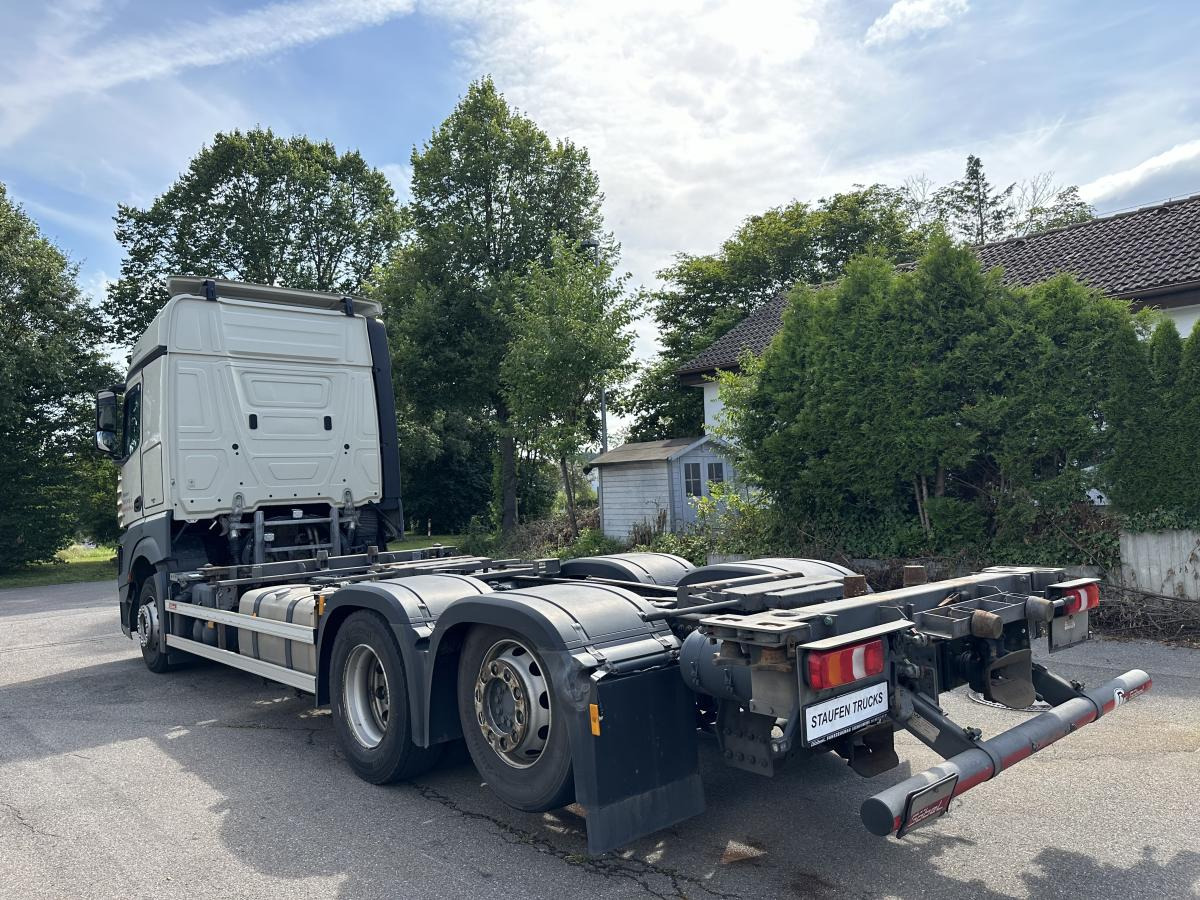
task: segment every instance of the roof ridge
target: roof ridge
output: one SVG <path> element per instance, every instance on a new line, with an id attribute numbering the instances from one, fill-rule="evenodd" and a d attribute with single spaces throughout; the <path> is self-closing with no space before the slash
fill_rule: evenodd
<path id="1" fill-rule="evenodd" d="M 1200 200 L 1200 191 L 1180 197 L 1172 198 L 1156 203 L 1124 209 L 1102 216 L 1030 234 L 1010 237 L 1002 240 L 971 245 L 973 250 L 979 250 L 1011 244 L 1019 244 L 1048 236 L 1081 229 L 1148 212 L 1184 204 L 1193 201 Z"/>

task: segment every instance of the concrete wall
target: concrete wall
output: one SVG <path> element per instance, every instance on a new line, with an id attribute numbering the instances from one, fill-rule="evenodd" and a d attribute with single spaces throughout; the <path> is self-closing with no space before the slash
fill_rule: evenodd
<path id="1" fill-rule="evenodd" d="M 667 461 L 613 464 L 600 467 L 601 527 L 605 535 L 622 540 L 628 539 L 633 526 L 641 522 L 655 523 L 659 510 L 670 510 L 670 484 Z"/>
<path id="2" fill-rule="evenodd" d="M 1147 533 L 1122 532 L 1120 536 L 1120 552 L 1122 567 L 1122 577 L 1125 585 L 1154 593 L 1200 601 L 1200 532 L 1188 530 L 1173 530 Z"/>

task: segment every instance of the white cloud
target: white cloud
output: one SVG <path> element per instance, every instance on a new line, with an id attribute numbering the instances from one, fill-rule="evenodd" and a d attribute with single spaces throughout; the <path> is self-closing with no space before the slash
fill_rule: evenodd
<path id="1" fill-rule="evenodd" d="M 862 54 L 822 26 L 822 2 L 765 2 L 723 5 L 675 0 L 649 4 L 627 0 L 568 7 L 542 0 L 501 3 L 450 1 L 430 4 L 431 11 L 466 20 L 462 48 L 469 76 L 492 73 L 500 90 L 553 137 L 569 138 L 588 149 L 606 195 L 606 222 L 625 247 L 624 265 L 633 271 L 634 283 L 654 284 L 654 273 L 682 248 L 701 253 L 715 248 L 745 216 L 798 196 L 810 196 L 827 149 L 822 140 L 831 124 L 840 121 L 849 103 L 871 97 L 880 81 L 872 61 L 842 66 L 849 56 Z M 653 343 L 647 330 L 639 349 L 645 353 Z"/>
<path id="2" fill-rule="evenodd" d="M 52 232 L 55 231 L 44 223 L 51 222 L 75 232 L 106 240 L 112 233 L 112 227 L 109 221 L 85 214 L 72 212 L 29 199 L 18 196 L 14 198 L 40 225 L 44 231 Z M 57 237 L 52 233 L 51 238 Z M 61 244 L 57 239 L 55 242 Z"/>
<path id="3" fill-rule="evenodd" d="M 896 0 L 886 13 L 874 21 L 867 31 L 864 42 L 868 46 L 899 41 L 911 35 L 939 29 L 948 26 L 955 17 L 964 14 L 968 8 L 967 0 Z"/>
<path id="4" fill-rule="evenodd" d="M 234 15 L 219 14 L 200 21 L 181 23 L 162 33 L 133 35 L 83 51 L 83 38 L 96 30 L 105 19 L 92 0 L 73 0 L 49 9 L 49 25 L 34 42 L 35 53 L 29 58 L 10 60 L 4 82 L 0 84 L 0 144 L 10 144 L 27 131 L 58 101 L 77 94 L 95 95 L 124 84 L 165 78 L 186 69 L 216 65 L 270 54 L 383 22 L 413 10 L 414 0 L 343 0 L 337 4 L 321 0 L 298 0 L 275 3 Z"/>
<path id="5" fill-rule="evenodd" d="M 1200 139 L 1178 144 L 1163 152 L 1157 154 L 1130 168 L 1102 176 L 1080 187 L 1080 195 L 1090 203 L 1098 203 L 1108 198 L 1120 195 L 1153 177 L 1160 175 L 1171 169 L 1200 159 Z"/>
<path id="6" fill-rule="evenodd" d="M 402 204 L 407 203 L 411 198 L 411 183 L 413 172 L 411 164 L 407 163 L 389 163 L 378 166 L 379 170 L 386 176 L 390 183 L 398 202 Z"/>

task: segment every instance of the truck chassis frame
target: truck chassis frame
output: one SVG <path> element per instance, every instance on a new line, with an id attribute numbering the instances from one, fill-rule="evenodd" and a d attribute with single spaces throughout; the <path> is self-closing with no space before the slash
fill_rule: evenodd
<path id="1" fill-rule="evenodd" d="M 522 637 L 543 661 L 557 719 L 568 736 L 574 798 L 586 812 L 589 853 L 603 852 L 704 811 L 698 765 L 698 733 L 711 731 L 727 764 L 768 777 L 793 758 L 833 750 L 864 778 L 895 768 L 894 732 L 905 728 L 947 761 L 867 798 L 860 813 L 868 830 L 901 836 L 944 815 L 952 799 L 1151 688 L 1150 677 L 1136 669 L 1091 690 L 1055 675 L 1032 660 L 1031 641 L 1045 635 L 1052 651 L 1088 639 L 1088 611 L 1099 599 L 1094 579 L 1066 580 L 1064 570 L 1048 567 L 997 567 L 959 578 L 927 583 L 917 568 L 906 569 L 906 587 L 872 594 L 861 575 L 814 560 L 766 560 L 694 569 L 680 559 L 659 554 L 620 554 L 577 561 L 496 559 L 459 554 L 451 547 L 382 552 L 340 556 L 321 551 L 306 559 L 156 572 L 155 616 L 140 616 L 138 638 L 174 659 L 192 653 L 292 687 L 328 704 L 339 676 L 330 663 L 337 633 L 354 613 L 368 611 L 386 622 L 403 664 L 407 740 L 420 749 L 465 737 L 472 723 L 459 715 L 460 652 L 473 628 L 499 629 Z M 965 685 L 1000 705 L 1024 709 L 1040 697 L 1052 708 L 990 739 L 951 721 L 937 703 L 941 693 Z M 317 607 L 315 628 L 235 611 L 242 592 L 270 586 L 306 586 Z M 315 649 L 316 671 L 308 672 L 247 656 L 237 650 L 237 634 L 274 637 Z M 459 576 L 483 587 L 449 602 L 422 597 L 414 576 Z M 206 638 L 194 640 L 195 622 Z"/>

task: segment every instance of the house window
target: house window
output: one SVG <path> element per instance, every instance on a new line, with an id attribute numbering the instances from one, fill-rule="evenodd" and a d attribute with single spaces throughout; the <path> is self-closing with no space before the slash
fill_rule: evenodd
<path id="1" fill-rule="evenodd" d="M 722 483 L 725 479 L 723 462 L 710 462 L 707 467 L 708 479 L 709 484 L 718 483 Z"/>
<path id="2" fill-rule="evenodd" d="M 685 493 L 687 496 L 696 497 L 702 496 L 701 471 L 700 463 L 684 463 L 684 481 Z"/>

